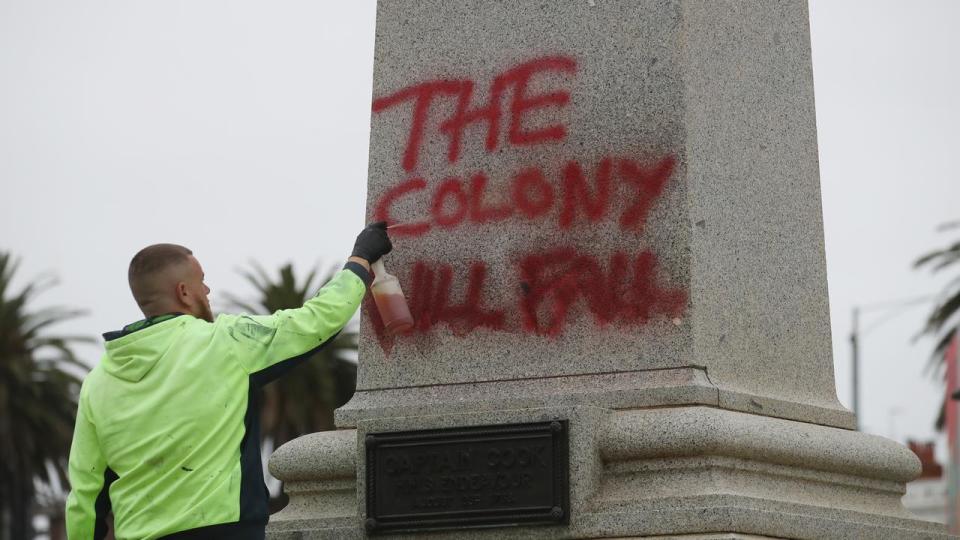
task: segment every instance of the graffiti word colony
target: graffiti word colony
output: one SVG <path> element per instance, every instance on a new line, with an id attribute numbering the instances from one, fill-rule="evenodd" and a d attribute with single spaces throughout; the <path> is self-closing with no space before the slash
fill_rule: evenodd
<path id="1" fill-rule="evenodd" d="M 392 213 L 397 202 L 413 203 L 422 208 L 424 219 L 392 228 L 391 235 L 411 237 L 473 225 L 519 220 L 563 230 L 613 219 L 623 232 L 635 236 L 642 233 L 650 211 L 674 173 L 676 159 L 671 154 L 649 163 L 611 153 L 590 164 L 567 158 L 558 167 L 520 166 L 509 172 L 477 171 L 464 177 L 426 178 L 417 172 L 427 129 L 438 129 L 447 142 L 445 160 L 453 165 L 461 158 L 467 128 L 483 133 L 483 151 L 490 153 L 505 145 L 520 148 L 565 141 L 569 128 L 561 122 L 530 129 L 528 115 L 542 109 L 564 109 L 571 104 L 570 90 L 561 87 L 533 93 L 530 84 L 542 76 L 566 82 L 577 75 L 576 59 L 564 56 L 548 56 L 522 62 L 493 77 L 484 103 L 474 97 L 477 82 L 467 79 L 449 79 L 420 82 L 373 100 L 373 114 L 400 114 L 409 116 L 409 129 L 400 165 L 408 175 L 380 194 L 374 206 L 375 219 L 396 223 L 406 222 Z M 516 269 L 519 280 L 516 306 L 522 331 L 544 335 L 560 335 L 575 303 L 581 302 L 597 323 L 643 324 L 656 315 L 679 317 L 687 304 L 685 291 L 659 287 L 656 278 L 657 258 L 650 250 L 635 254 L 617 252 L 602 260 L 568 246 L 544 251 L 517 254 Z M 441 322 L 462 333 L 479 327 L 509 331 L 504 309 L 483 307 L 487 263 L 479 259 L 463 270 L 464 276 L 455 276 L 452 267 L 432 261 L 415 261 L 409 283 L 405 284 L 416 324 L 413 332 L 427 332 Z M 450 117 L 430 122 L 431 108 L 442 99 L 451 111 Z M 466 279 L 466 295 L 461 303 L 450 298 L 453 280 Z M 491 177 L 506 191 L 487 196 Z M 375 310 L 368 310 L 379 335 L 383 331 Z"/>

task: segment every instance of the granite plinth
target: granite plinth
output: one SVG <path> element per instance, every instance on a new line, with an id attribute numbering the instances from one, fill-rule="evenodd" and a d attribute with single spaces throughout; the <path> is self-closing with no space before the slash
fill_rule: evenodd
<path id="1" fill-rule="evenodd" d="M 344 538 L 363 537 L 365 468 L 362 461 L 313 458 L 320 448 L 332 455 L 364 455 L 358 449 L 366 433 L 568 419 L 570 423 L 571 516 L 569 526 L 509 528 L 431 532 L 430 538 L 530 538 L 620 538 L 675 535 L 748 534 L 762 537 L 807 539 L 840 538 L 948 538 L 941 525 L 915 519 L 900 504 L 905 482 L 919 474 L 919 461 L 908 449 L 883 438 L 848 430 L 709 407 L 695 406 L 614 411 L 593 407 L 502 410 L 482 413 L 367 419 L 355 430 L 315 434 L 284 445 L 271 458 L 271 472 L 285 482 L 286 489 L 310 504 L 292 505 L 273 517 L 269 528 L 271 538 L 324 538 L 323 534 L 334 534 Z M 350 463 L 354 479 L 346 482 L 344 463 Z M 390 535 L 396 538 L 413 538 L 417 535 Z"/>

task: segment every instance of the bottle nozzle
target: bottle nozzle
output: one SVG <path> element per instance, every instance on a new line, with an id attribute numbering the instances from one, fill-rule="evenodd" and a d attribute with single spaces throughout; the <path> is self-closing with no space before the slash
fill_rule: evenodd
<path id="1" fill-rule="evenodd" d="M 384 266 L 382 257 L 375 262 L 371 264 L 371 268 L 374 274 L 374 281 L 380 280 L 382 276 L 386 275 L 386 271 Z"/>

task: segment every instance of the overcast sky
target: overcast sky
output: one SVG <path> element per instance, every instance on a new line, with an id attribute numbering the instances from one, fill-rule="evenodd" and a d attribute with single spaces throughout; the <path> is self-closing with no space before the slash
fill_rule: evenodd
<path id="1" fill-rule="evenodd" d="M 95 335 L 140 318 L 126 287 L 125 271 L 132 253 L 147 244 L 164 241 L 189 245 L 203 262 L 216 309 L 221 291 L 251 293 L 235 270 L 251 258 L 272 269 L 288 261 L 300 268 L 341 263 L 364 220 L 375 1 L 102 0 L 98 1 L 0 0 L 0 248 L 22 256 L 21 278 L 54 273 L 61 284 L 43 295 L 39 304 L 84 307 L 90 315 L 60 328 L 62 332 Z M 838 396 L 850 404 L 849 332 L 852 308 L 936 293 L 945 281 L 910 269 L 917 256 L 960 236 L 960 229 L 938 234 L 937 224 L 960 220 L 960 176 L 956 163 L 960 141 L 960 32 L 960 1 L 819 0 L 810 2 L 812 42 L 829 283 Z M 931 341 L 912 342 L 930 306 L 864 313 L 862 409 L 864 430 L 900 439 L 933 437 L 932 423 L 942 395 L 939 385 L 923 373 Z M 98 347 L 80 349 L 88 364 L 98 360 Z"/>

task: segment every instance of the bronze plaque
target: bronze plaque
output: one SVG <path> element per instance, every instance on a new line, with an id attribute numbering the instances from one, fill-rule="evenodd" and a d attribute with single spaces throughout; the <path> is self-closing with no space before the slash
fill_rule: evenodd
<path id="1" fill-rule="evenodd" d="M 501 526 L 567 524 L 569 519 L 568 456 L 568 425 L 566 419 L 547 422 L 372 434 L 366 435 L 366 529 L 371 534 L 446 529 Z"/>

